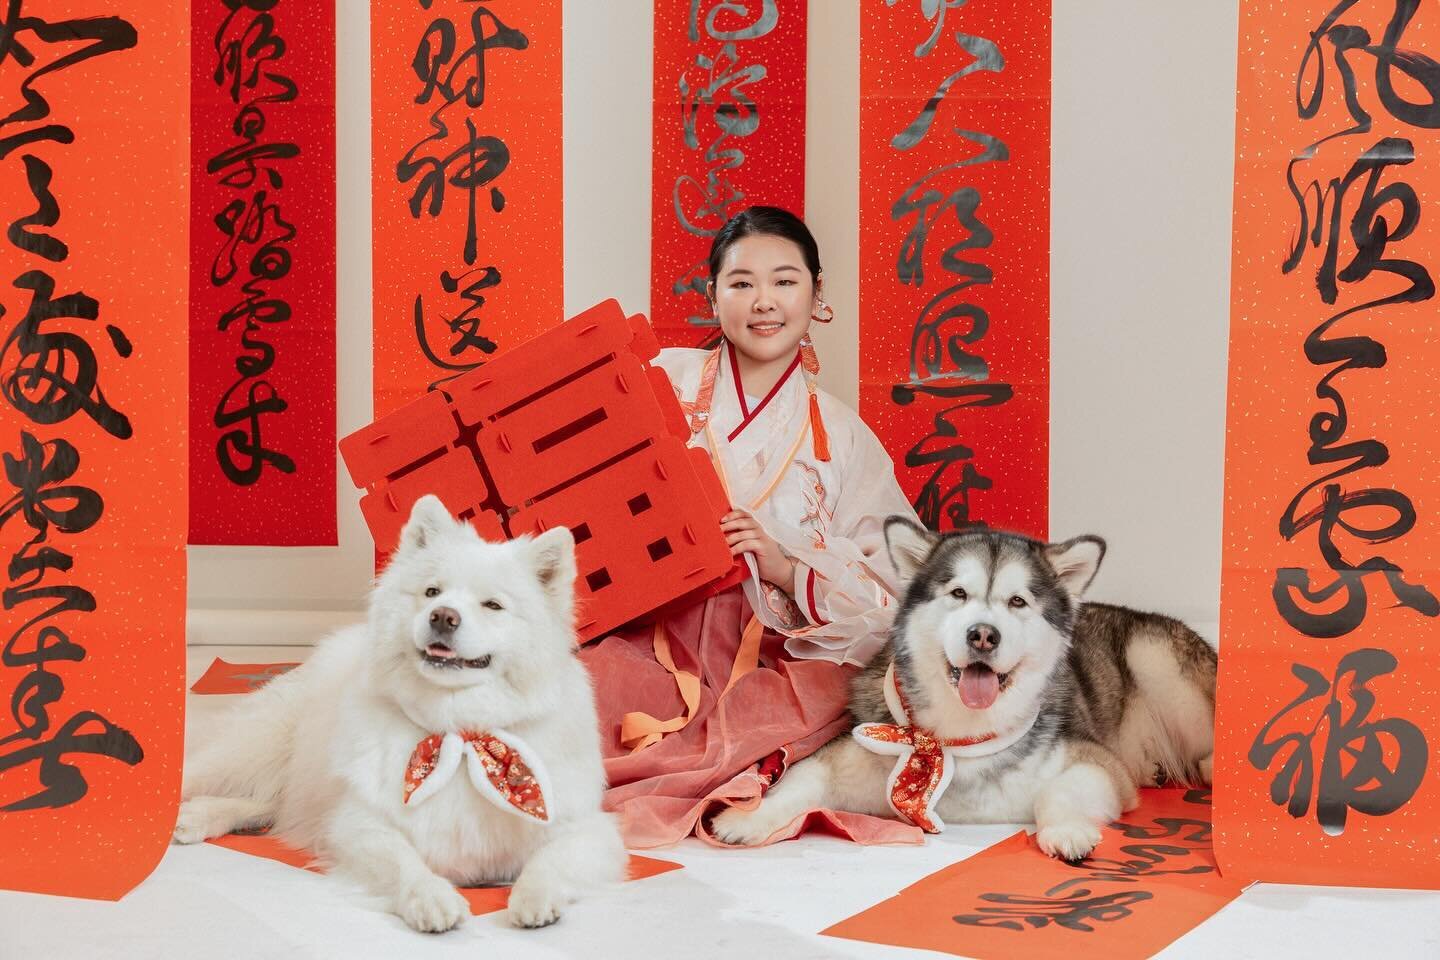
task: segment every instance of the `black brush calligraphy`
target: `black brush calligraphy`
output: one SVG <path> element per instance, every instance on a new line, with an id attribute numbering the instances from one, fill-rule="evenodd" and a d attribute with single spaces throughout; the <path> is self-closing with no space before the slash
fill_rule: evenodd
<path id="1" fill-rule="evenodd" d="M 0 101 L 22 103 L 0 119 L 0 159 L 13 165 L 4 175 L 23 179 L 34 208 L 4 211 L 5 237 L 12 251 L 2 262 L 19 265 L 9 282 L 17 297 L 0 294 L 0 330 L 6 331 L 0 354 L 0 395 L 29 424 L 46 428 L 44 439 L 24 427 L 2 441 L 5 492 L 0 507 L 0 530 L 19 534 L 21 543 L 8 559 L 0 606 L 13 616 L 0 661 L 13 686 L 9 700 L 9 727 L 0 731 L 0 812 L 61 808 L 84 799 L 90 787 L 77 757 L 105 757 L 133 767 L 144 759 L 143 747 L 133 734 L 96 711 L 66 702 L 66 678 L 87 658 L 86 616 L 100 608 L 95 593 L 82 582 L 70 538 L 98 527 L 104 520 L 103 470 L 85 480 L 79 437 L 94 434 L 81 426 L 92 423 L 104 438 L 124 442 L 134 434 L 129 416 L 107 398 L 102 387 L 105 371 L 132 354 L 131 342 L 119 326 L 102 320 L 103 301 L 84 290 L 84 279 L 64 272 L 71 248 L 53 229 L 63 222 L 64 188 L 49 160 L 58 149 L 76 149 L 77 132 L 39 88 L 55 92 L 57 75 L 94 58 L 122 53 L 139 42 L 134 25 L 115 15 L 50 21 L 27 13 L 21 0 L 9 0 L 0 11 L 0 71 L 20 78 Z"/>
<path id="2" fill-rule="evenodd" d="M 423 356 L 443 374 L 428 386 L 433 390 L 464 372 L 480 367 L 497 348 L 495 340 L 481 333 L 481 311 L 487 300 L 482 290 L 496 291 L 503 279 L 497 265 L 475 266 L 480 256 L 478 233 L 482 190 L 491 215 L 506 209 L 507 198 L 497 183 L 511 163 L 511 150 L 501 135 L 481 132 L 475 121 L 487 100 L 486 78 L 488 50 L 526 51 L 530 41 L 521 29 L 508 25 L 482 3 L 470 13 L 464 49 L 455 21 L 442 15 L 429 22 L 418 43 L 411 65 L 420 85 L 414 103 L 434 106 L 427 118 L 431 132 L 413 144 L 395 166 L 398 182 L 414 186 L 407 205 L 414 220 L 441 216 L 451 188 L 460 192 L 466 205 L 466 226 L 460 253 L 464 268 L 440 270 L 438 277 L 446 306 L 427 305 L 423 291 L 414 297 L 414 333 Z"/>
<path id="3" fill-rule="evenodd" d="M 291 321 L 293 309 L 283 290 L 294 261 L 295 224 L 286 220 L 281 204 L 285 173 L 282 163 L 300 156 L 299 144 L 269 134 L 275 105 L 295 103 L 301 92 L 294 78 L 280 71 L 289 46 L 275 20 L 279 0 L 219 0 L 227 10 L 212 39 L 215 61 L 210 79 L 238 109 L 230 125 L 235 140 L 206 161 L 205 170 L 230 197 L 212 219 L 219 239 L 208 277 L 212 287 L 235 289 L 238 299 L 216 319 L 216 331 L 233 336 L 238 328 L 240 353 L 233 362 L 237 378 L 217 397 L 211 423 L 220 431 L 215 448 L 218 466 L 229 483 L 244 487 L 259 483 L 268 467 L 289 475 L 297 472 L 294 457 L 267 445 L 263 434 L 290 405 L 271 378 L 279 353 L 270 339 L 273 328 Z"/>

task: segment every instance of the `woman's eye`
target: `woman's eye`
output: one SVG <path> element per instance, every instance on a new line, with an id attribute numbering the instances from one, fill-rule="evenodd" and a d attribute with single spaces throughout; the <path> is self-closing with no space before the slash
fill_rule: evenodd
<path id="1" fill-rule="evenodd" d="M 1025 608 L 1029 605 L 1024 598 L 1017 595 L 1010 598 L 1009 603 L 1010 607 L 1017 609 Z"/>
<path id="2" fill-rule="evenodd" d="M 795 281 L 790 279 L 782 279 L 777 281 L 777 285 L 784 286 L 790 286 L 795 284 Z"/>
<path id="3" fill-rule="evenodd" d="M 487 600 L 481 605 L 487 609 L 497 611 L 502 610 L 503 606 L 499 602 L 492 600 Z"/>
<path id="4" fill-rule="evenodd" d="M 430 586 L 425 591 L 425 596 L 428 598 L 432 598 L 437 596 L 441 593 L 441 589 L 437 586 Z"/>
<path id="5" fill-rule="evenodd" d="M 953 598 L 960 602 L 964 602 L 969 598 L 965 590 L 961 588 L 956 588 L 949 592 Z"/>
<path id="6" fill-rule="evenodd" d="M 746 281 L 734 281 L 731 285 L 732 287 L 737 289 L 750 287 L 750 284 Z"/>

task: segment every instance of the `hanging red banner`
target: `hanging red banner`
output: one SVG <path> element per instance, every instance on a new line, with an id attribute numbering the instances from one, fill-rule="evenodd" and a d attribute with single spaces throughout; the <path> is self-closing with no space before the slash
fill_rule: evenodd
<path id="1" fill-rule="evenodd" d="M 148 875 L 167 848 L 178 804 L 183 733 L 185 583 L 188 152 L 188 10 L 184 4 L 128 4 L 105 0 L 53 0 L 8 6 L 0 18 L 0 219 L 6 226 L 0 258 L 0 387 L 0 556 L 3 560 L 4 653 L 0 676 L 0 888 L 115 900 Z"/>
<path id="2" fill-rule="evenodd" d="M 374 413 L 377 418 L 410 402 L 429 389 L 483 364 L 487 359 L 563 321 L 561 87 L 561 0 L 493 0 L 484 4 L 454 0 L 411 0 L 372 6 L 372 200 L 374 291 Z"/>
<path id="3" fill-rule="evenodd" d="M 864 0 L 861 15 L 860 192 L 860 412 L 890 452 L 902 487 L 927 527 L 945 529 L 981 522 L 1045 538 L 1048 534 L 1050 5 L 973 0 L 965 5 Z"/>
<path id="4" fill-rule="evenodd" d="M 333 4 L 293 0 L 241 4 L 230 0 L 194 0 L 191 6 L 190 457 L 190 544 L 332 545 L 336 543 L 335 198 L 335 9 Z"/>
<path id="5" fill-rule="evenodd" d="M 1435 774 L 1440 735 L 1440 521 L 1440 479 L 1433 466 L 1440 457 L 1440 347 L 1435 338 L 1435 272 L 1440 257 L 1440 158 L 1440 13 L 1433 5 L 1391 1 L 1246 2 L 1241 6 L 1221 621 L 1222 651 L 1217 697 L 1216 782 L 1217 852 L 1224 868 L 1267 881 L 1440 888 L 1440 779 Z"/>
<path id="6" fill-rule="evenodd" d="M 800 215 L 804 209 L 805 153 L 807 0 L 761 0 L 741 6 L 726 0 L 658 0 L 654 5 L 651 321 L 663 346 L 696 346 L 708 341 L 717 331 L 706 293 L 710 241 L 730 216 L 751 205 L 779 206 Z"/>

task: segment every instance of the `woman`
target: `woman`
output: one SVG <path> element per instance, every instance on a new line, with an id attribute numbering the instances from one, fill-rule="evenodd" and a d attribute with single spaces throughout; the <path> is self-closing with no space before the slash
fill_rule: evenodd
<path id="1" fill-rule="evenodd" d="M 846 728 L 847 680 L 883 645 L 899 590 L 884 546 L 883 523 L 890 514 L 913 516 L 882 445 L 853 411 L 814 385 L 818 366 L 808 335 L 812 321 L 828 322 L 833 313 L 823 300 L 818 247 L 803 221 L 778 208 L 752 207 L 729 220 L 712 242 L 708 293 L 724 339 L 715 350 L 663 350 L 659 360 L 675 388 L 692 428 L 691 445 L 707 447 L 733 507 L 721 523 L 733 554 L 743 558 L 752 573 L 748 581 L 652 626 L 628 627 L 581 651 L 595 682 L 609 783 L 606 807 L 619 813 L 630 846 L 654 846 L 679 840 L 693 831 L 709 840 L 704 820 L 722 804 L 754 802 L 787 765 L 807 755 Z M 857 839 L 909 839 L 909 831 L 895 823 L 831 818 Z M 797 833 L 798 821 L 772 839 Z"/>

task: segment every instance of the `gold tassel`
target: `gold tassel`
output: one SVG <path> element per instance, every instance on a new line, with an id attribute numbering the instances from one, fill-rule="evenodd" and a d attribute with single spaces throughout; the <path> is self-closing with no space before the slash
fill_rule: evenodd
<path id="1" fill-rule="evenodd" d="M 812 387 L 809 397 L 809 412 L 814 454 L 818 461 L 827 462 L 831 459 L 827 434 L 821 416 L 817 394 Z"/>

